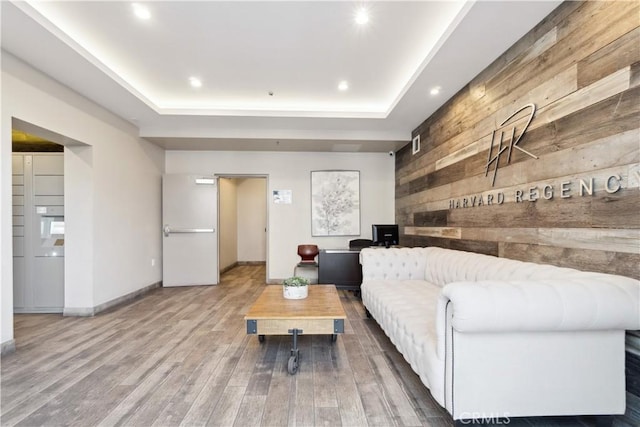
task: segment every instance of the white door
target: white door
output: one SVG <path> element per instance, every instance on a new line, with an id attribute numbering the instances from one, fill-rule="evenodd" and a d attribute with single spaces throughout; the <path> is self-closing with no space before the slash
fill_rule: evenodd
<path id="1" fill-rule="evenodd" d="M 188 174 L 168 174 L 163 176 L 163 286 L 213 285 L 218 283 L 218 240 L 216 231 L 218 210 L 217 181 L 216 177 Z"/>

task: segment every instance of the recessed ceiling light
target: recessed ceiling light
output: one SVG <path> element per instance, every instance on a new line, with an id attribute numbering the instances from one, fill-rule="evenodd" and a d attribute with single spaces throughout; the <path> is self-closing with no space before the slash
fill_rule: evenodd
<path id="1" fill-rule="evenodd" d="M 344 81 L 341 81 L 338 86 L 338 88 L 340 91 L 344 91 L 348 90 L 349 87 L 348 82 Z"/>
<path id="2" fill-rule="evenodd" d="M 369 17 L 368 12 L 363 6 L 356 11 L 355 18 L 355 22 L 360 25 L 364 25 L 365 24 L 369 21 Z"/>
<path id="3" fill-rule="evenodd" d="M 430 94 L 434 96 L 439 94 L 441 90 L 442 89 L 438 86 L 435 86 L 437 87 L 433 87 L 430 91 Z"/>
<path id="4" fill-rule="evenodd" d="M 202 81 L 199 79 L 195 77 L 190 77 L 189 80 L 191 86 L 195 88 L 198 88 L 202 86 Z"/>
<path id="5" fill-rule="evenodd" d="M 145 6 L 139 3 L 133 3 L 132 5 L 134 12 L 134 13 L 139 19 L 144 20 L 148 20 L 151 18 L 151 14 L 148 8 Z"/>

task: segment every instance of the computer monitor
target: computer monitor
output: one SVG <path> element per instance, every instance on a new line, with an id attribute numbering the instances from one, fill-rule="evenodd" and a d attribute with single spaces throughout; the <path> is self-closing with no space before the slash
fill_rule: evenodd
<path id="1" fill-rule="evenodd" d="M 372 235 L 373 245 L 389 247 L 393 245 L 399 245 L 399 228 L 398 224 L 372 224 Z"/>

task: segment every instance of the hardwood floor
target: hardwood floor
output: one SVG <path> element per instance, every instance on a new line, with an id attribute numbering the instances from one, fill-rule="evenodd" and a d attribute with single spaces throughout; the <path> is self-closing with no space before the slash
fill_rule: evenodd
<path id="1" fill-rule="evenodd" d="M 451 426 L 451 417 L 433 401 L 428 391 L 374 321 L 366 318 L 361 302 L 351 293 L 340 291 L 341 299 L 348 317 L 344 333 L 333 345 L 328 336 L 300 336 L 301 365 L 295 377 L 287 374 L 286 363 L 291 345 L 290 337 L 269 337 L 260 345 L 256 336 L 247 336 L 243 316 L 265 285 L 265 266 L 239 266 L 224 274 L 219 285 L 210 287 L 160 288 L 131 303 L 90 318 L 75 318 L 56 315 L 15 315 L 15 333 L 17 352 L 1 359 L 1 426 L 160 426 L 195 425 L 246 426 L 317 425 L 338 426 Z M 528 426 L 554 426 L 593 425 L 591 418 L 515 418 L 509 425 Z M 626 425 L 623 420 L 616 420 L 617 425 Z"/>

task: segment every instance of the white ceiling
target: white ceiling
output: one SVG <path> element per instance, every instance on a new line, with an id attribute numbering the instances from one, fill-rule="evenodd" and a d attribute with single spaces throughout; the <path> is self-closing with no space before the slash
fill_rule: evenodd
<path id="1" fill-rule="evenodd" d="M 409 140 L 411 131 L 557 6 L 560 1 L 392 1 L 388 2 L 364 1 L 155 1 L 142 3 L 152 14 L 146 22 L 135 17 L 131 1 L 58 1 L 2 2 L 2 49 L 138 126 L 141 136 L 169 149 L 348 151 L 385 151 L 399 148 Z M 364 6 L 370 18 L 366 25 L 355 24 L 355 11 Z M 195 89 L 189 85 L 189 77 L 199 77 L 203 86 Z M 348 81 L 348 91 L 337 90 L 340 81 Z M 443 89 L 434 97 L 428 92 L 436 85 Z"/>

